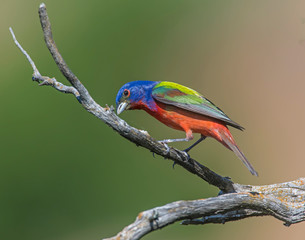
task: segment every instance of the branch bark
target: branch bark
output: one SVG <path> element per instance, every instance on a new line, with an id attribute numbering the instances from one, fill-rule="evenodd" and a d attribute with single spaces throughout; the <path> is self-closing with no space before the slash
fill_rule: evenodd
<path id="1" fill-rule="evenodd" d="M 303 221 L 305 218 L 305 187 L 304 178 L 290 182 L 263 186 L 258 186 L 242 185 L 234 182 L 229 178 L 221 176 L 201 164 L 192 158 L 188 159 L 184 152 L 171 147 L 169 151 L 160 143 L 150 136 L 146 131 L 137 129 L 129 125 L 115 114 L 113 107 L 102 107 L 94 101 L 85 87 L 69 68 L 60 53 L 54 41 L 50 23 L 45 4 L 39 5 L 39 16 L 46 44 L 55 62 L 62 73 L 72 86 L 67 86 L 57 81 L 56 79 L 41 75 L 29 55 L 22 47 L 17 40 L 11 28 L 10 30 L 15 43 L 31 64 L 33 71 L 32 79 L 38 82 L 40 86 L 49 85 L 61 92 L 73 94 L 86 110 L 101 120 L 125 138 L 139 146 L 143 147 L 154 153 L 164 157 L 173 161 L 191 173 L 196 175 L 210 184 L 215 186 L 221 190 L 220 195 L 216 197 L 191 201 L 181 201 L 175 202 L 140 213 L 135 222 L 125 228 L 114 237 L 109 239 L 138 239 L 150 232 L 168 225 L 183 219 L 182 225 L 196 224 L 221 223 L 238 220 L 249 217 L 270 215 L 284 222 L 286 226 Z"/>
<path id="2" fill-rule="evenodd" d="M 135 222 L 125 228 L 115 236 L 107 240 L 124 239 L 139 239 L 150 232 L 164 227 L 179 220 L 187 219 L 181 223 L 185 225 L 194 224 L 223 223 L 238 220 L 254 216 L 273 216 L 278 219 L 285 222 L 286 226 L 303 221 L 305 220 L 305 213 L 304 209 L 305 197 L 305 186 L 304 184 L 305 178 L 290 182 L 264 186 L 254 186 L 250 187 L 248 192 L 230 193 L 219 196 L 206 199 L 202 199 L 191 201 L 178 201 L 159 207 L 154 208 L 143 212 L 138 215 Z"/>

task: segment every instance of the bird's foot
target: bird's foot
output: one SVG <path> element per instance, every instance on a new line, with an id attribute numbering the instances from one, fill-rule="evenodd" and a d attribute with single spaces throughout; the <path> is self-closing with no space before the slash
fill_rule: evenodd
<path id="1" fill-rule="evenodd" d="M 188 162 L 190 158 L 190 156 L 187 152 L 183 151 L 182 152 L 186 157 L 185 163 L 186 162 Z M 174 170 L 176 163 L 176 162 L 175 160 L 172 166 Z"/>
<path id="2" fill-rule="evenodd" d="M 189 156 L 188 151 L 183 150 L 182 152 L 183 152 L 187 159 L 186 158 L 186 162 L 188 162 L 190 158 L 190 154 Z"/>
<path id="3" fill-rule="evenodd" d="M 164 145 L 166 149 L 166 154 L 168 154 L 170 150 L 170 148 L 166 142 L 162 141 L 157 141 L 160 143 Z"/>

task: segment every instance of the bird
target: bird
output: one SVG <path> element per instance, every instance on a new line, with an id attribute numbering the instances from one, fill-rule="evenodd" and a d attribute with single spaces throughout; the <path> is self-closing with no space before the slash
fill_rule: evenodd
<path id="1" fill-rule="evenodd" d="M 199 143 L 207 137 L 214 138 L 224 146 L 235 153 L 237 157 L 241 160 L 251 173 L 253 175 L 258 176 L 258 174 L 237 145 L 228 127 L 229 126 L 241 130 L 245 130 L 242 126 L 232 120 L 218 107 L 198 92 L 192 89 L 174 82 L 162 81 L 153 81 L 139 80 L 126 83 L 119 90 L 116 97 L 116 105 L 117 115 L 121 114 L 125 110 L 143 110 L 164 124 L 171 128 L 185 132 L 186 137 L 179 139 L 166 139 L 159 141 L 168 147 L 166 143 L 186 141 L 190 141 L 194 138 L 193 133 L 199 133 L 202 137 L 188 148 L 184 150 L 187 153 Z"/>

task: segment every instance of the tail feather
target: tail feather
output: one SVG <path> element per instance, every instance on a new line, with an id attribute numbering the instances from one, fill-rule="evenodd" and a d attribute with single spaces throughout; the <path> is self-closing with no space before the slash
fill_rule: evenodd
<path id="1" fill-rule="evenodd" d="M 253 175 L 258 176 L 258 174 L 250 163 L 247 159 L 243 153 L 238 147 L 234 141 L 232 136 L 227 136 L 228 134 L 226 131 L 225 134 L 221 134 L 222 136 L 222 141 L 226 144 L 228 148 L 234 152 L 240 160 L 241 160 L 251 173 Z"/>
<path id="2" fill-rule="evenodd" d="M 245 165 L 248 168 L 252 175 L 258 176 L 258 174 L 250 163 L 247 159 L 243 153 L 238 147 L 237 145 L 233 145 L 232 143 L 232 146 L 230 146 L 231 149 Z"/>

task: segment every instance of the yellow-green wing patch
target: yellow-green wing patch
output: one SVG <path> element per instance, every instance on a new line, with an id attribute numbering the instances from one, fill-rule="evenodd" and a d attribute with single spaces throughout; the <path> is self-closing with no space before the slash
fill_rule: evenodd
<path id="1" fill-rule="evenodd" d="M 241 130 L 244 129 L 240 125 L 231 120 L 222 110 L 217 107 L 210 101 L 202 96 L 201 94 L 194 90 L 179 84 L 170 82 L 160 82 L 153 88 L 152 95 L 154 99 L 163 103 L 171 105 L 193 112 L 223 121 L 225 123 Z"/>

